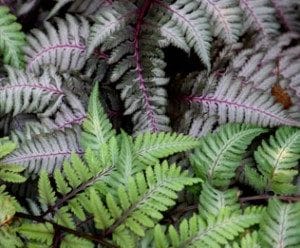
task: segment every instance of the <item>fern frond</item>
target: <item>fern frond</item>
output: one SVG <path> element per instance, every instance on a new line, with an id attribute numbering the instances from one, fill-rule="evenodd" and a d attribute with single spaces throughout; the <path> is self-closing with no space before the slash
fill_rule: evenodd
<path id="1" fill-rule="evenodd" d="M 294 247 L 299 245 L 300 241 L 300 203 L 289 204 L 283 203 L 275 199 L 270 200 L 268 205 L 267 210 L 262 219 L 260 226 L 259 237 L 262 243 L 262 247 L 270 248 L 277 247 Z"/>
<path id="2" fill-rule="evenodd" d="M 134 149 L 140 161 L 148 165 L 153 165 L 159 162 L 159 159 L 164 158 L 176 153 L 192 149 L 198 145 L 198 140 L 191 137 L 180 134 L 173 133 L 165 133 L 161 132 L 159 133 L 153 133 L 155 134 L 147 133 L 138 135 L 134 140 Z"/>
<path id="3" fill-rule="evenodd" d="M 18 231 L 21 235 L 25 237 L 30 241 L 35 243 L 36 241 L 40 246 L 42 245 L 48 247 L 52 244 L 52 240 L 54 235 L 54 230 L 53 226 L 49 223 L 25 223 L 18 227 Z"/>
<path id="4" fill-rule="evenodd" d="M 167 235 L 164 234 L 162 238 L 158 238 L 157 235 L 161 236 L 163 232 L 161 226 L 156 226 L 155 234 L 156 242 L 160 241 L 164 239 L 168 241 L 168 246 L 163 247 L 206 247 L 204 246 L 213 247 L 219 247 L 228 243 L 228 241 L 232 240 L 249 227 L 254 225 L 260 222 L 264 209 L 255 207 L 253 208 L 246 208 L 243 213 L 234 213 L 228 208 L 223 209 L 218 216 L 209 216 L 206 221 L 201 216 L 195 215 L 189 219 L 185 219 L 180 223 L 178 232 L 173 225 L 169 227 Z"/>
<path id="5" fill-rule="evenodd" d="M 101 44 L 110 36 L 115 33 L 119 31 L 123 28 L 134 19 L 135 19 L 136 7 L 134 4 L 127 0 L 125 1 L 121 1 L 115 2 L 111 5 L 100 9 L 100 10 L 97 14 L 96 19 L 96 23 L 92 26 L 90 35 L 88 41 L 88 55 L 91 55 L 95 48 Z"/>
<path id="6" fill-rule="evenodd" d="M 79 0 L 74 0 L 72 4 L 69 9 L 70 12 L 73 13 L 82 14 L 80 15 L 86 16 L 95 15 L 99 10 L 99 9 L 109 5 L 112 4 L 112 1 L 108 0 L 83 0 L 85 1 Z"/>
<path id="7" fill-rule="evenodd" d="M 255 231 L 251 233 L 248 233 L 239 240 L 241 241 L 231 243 L 231 244 L 225 246 L 225 248 L 250 248 L 248 247 L 255 248 L 262 248 L 261 244 L 260 246 L 260 241 L 258 233 Z"/>
<path id="8" fill-rule="evenodd" d="M 237 3 L 237 1 L 233 0 L 212 1 L 210 0 L 197 0 L 197 2 L 200 2 L 200 8 L 205 12 L 207 17 L 213 21 L 214 32 L 215 36 L 221 36 L 227 44 L 230 44 L 236 42 L 241 34 L 242 26 L 242 12 Z"/>
<path id="9" fill-rule="evenodd" d="M 233 122 L 251 124 L 262 126 L 276 126 L 280 125 L 299 126 L 299 122 L 290 117 L 288 111 L 284 110 L 282 105 L 275 102 L 275 98 L 259 90 L 253 90 L 250 84 L 248 85 L 243 85 L 240 80 L 233 80 L 231 75 L 229 74 L 222 77 L 219 82 L 214 93 L 208 93 L 201 96 L 189 96 L 188 99 L 190 102 L 200 104 L 204 112 L 207 112 L 211 115 L 216 115 L 220 124 L 228 122 Z"/>
<path id="10" fill-rule="evenodd" d="M 187 44 L 194 49 L 197 54 L 207 68 L 210 69 L 210 52 L 212 37 L 209 24 L 204 12 L 199 6 L 198 1 L 186 0 L 177 0 L 176 2 L 170 5 L 166 4 L 161 1 L 155 1 L 158 5 L 166 10 L 171 15 L 171 19 L 167 25 L 171 27 L 177 26 L 182 34 L 184 34 Z M 178 35 L 181 36 L 181 34 Z"/>
<path id="11" fill-rule="evenodd" d="M 88 192 L 89 188 L 98 189 L 100 192 L 109 180 L 106 178 L 110 178 L 116 167 L 114 159 L 114 153 L 109 150 L 109 147 L 104 146 L 95 153 L 90 149 L 87 149 L 84 156 L 84 160 L 81 160 L 79 156 L 73 153 L 68 161 L 65 161 L 62 167 L 62 170 L 55 170 L 53 174 L 55 184 L 55 188 L 51 185 L 46 171 L 41 172 L 38 184 L 39 194 L 39 200 L 42 211 L 39 211 L 38 216 L 53 216 L 57 223 L 70 228 L 74 229 L 75 225 L 72 216 L 75 215 L 79 220 L 83 221 L 87 218 L 86 214 L 83 210 L 86 204 Z M 102 156 L 97 156 L 99 152 Z M 36 207 L 32 204 L 32 208 Z"/>
<path id="12" fill-rule="evenodd" d="M 230 208 L 233 212 L 239 210 L 240 206 L 238 202 L 238 198 L 239 192 L 235 189 L 230 189 L 225 191 L 221 191 L 213 188 L 212 186 L 207 183 L 204 183 L 203 186 L 200 196 L 199 207 L 199 211 L 203 217 L 208 218 L 210 217 L 208 216 L 217 216 L 226 208 Z"/>
<path id="13" fill-rule="evenodd" d="M 294 177 L 298 174 L 298 170 L 295 168 L 298 164 L 300 157 L 300 130 L 295 128 L 287 127 L 280 127 L 276 132 L 274 136 L 271 136 L 268 143 L 263 140 L 261 146 L 259 146 L 254 154 L 257 165 L 258 170 L 262 176 L 266 178 L 267 182 L 265 190 L 267 191 L 269 190 L 279 194 L 286 194 L 293 193 L 296 189 L 293 184 Z"/>
<path id="14" fill-rule="evenodd" d="M 95 86 L 91 95 L 88 107 L 88 118 L 84 121 L 83 126 L 83 131 L 82 135 L 81 142 L 85 148 L 89 147 L 94 150 L 97 150 L 112 137 L 115 135 L 115 131 L 112 129 L 112 125 L 109 120 L 100 103 L 99 99 L 98 82 Z"/>
<path id="15" fill-rule="evenodd" d="M 27 35 L 28 44 L 25 48 L 27 66 L 28 70 L 37 73 L 39 73 L 43 65 L 54 65 L 58 71 L 78 70 L 82 69 L 86 61 L 86 41 L 89 34 L 89 25 L 87 20 L 82 17 L 75 17 L 67 14 L 65 19 L 56 18 L 57 29 L 51 23 L 47 22 L 44 23 L 45 28 L 45 32 L 37 29 L 32 30 L 31 35 Z"/>
<path id="16" fill-rule="evenodd" d="M 121 247 L 131 247 L 134 242 L 132 234 L 139 236 L 144 236 L 146 229 L 154 226 L 162 217 L 161 212 L 164 211 L 175 203 L 174 201 L 177 197 L 176 192 L 182 190 L 185 185 L 191 185 L 200 181 L 194 178 L 188 177 L 186 172 L 181 172 L 180 168 L 173 165 L 169 166 L 165 161 L 162 165 L 157 165 L 154 167 L 147 167 L 145 173 L 138 173 L 136 176 L 129 179 L 129 185 L 126 187 L 122 186 L 118 189 L 116 197 L 108 193 L 104 204 L 95 191 L 91 191 L 90 202 L 90 210 L 94 217 L 97 229 L 103 230 L 106 235 L 112 234 L 115 242 Z M 119 241 L 124 240 L 125 235 L 128 239 L 127 243 L 120 243 Z"/>
<path id="17" fill-rule="evenodd" d="M 213 186 L 226 187 L 230 184 L 230 180 L 234 177 L 235 171 L 239 165 L 245 152 L 247 147 L 254 138 L 265 131 L 263 128 L 256 127 L 240 124 L 227 124 L 220 128 L 217 133 L 208 135 L 200 139 L 199 145 L 191 157 L 191 162 L 197 175 L 204 179 L 209 181 Z"/>
<path id="18" fill-rule="evenodd" d="M 52 133 L 39 135 L 30 140 L 21 143 L 17 149 L 7 156 L 0 162 L 7 165 L 16 164 L 20 165 L 25 168 L 27 173 L 32 174 L 36 174 L 42 169 L 48 170 L 48 173 L 53 173 L 54 169 L 61 167 L 62 163 L 67 158 L 74 152 L 79 154 L 83 153 L 79 146 L 78 135 L 74 131 L 70 130 L 66 130 L 66 132 L 56 131 L 58 132 Z"/>
<path id="19" fill-rule="evenodd" d="M 20 183 L 25 181 L 25 178 L 19 174 L 25 169 L 25 168 L 21 166 L 13 164 L 11 165 L 6 165 L 1 162 L 0 163 L 0 180 L 5 182 Z M 5 159 L 5 157 L 12 153 L 16 148 L 16 144 L 10 141 L 6 138 L 1 138 L 0 141 L 0 159 Z"/>
<path id="20" fill-rule="evenodd" d="M 9 13 L 9 9 L 4 6 L 0 6 L 0 50 L 3 55 L 4 64 L 8 64 L 17 68 L 23 68 L 24 64 L 23 46 L 26 44 L 25 39 L 25 35 L 21 31 L 21 25 L 16 22 L 16 17 Z"/>
<path id="21" fill-rule="evenodd" d="M 50 69 L 44 70 L 43 74 L 39 77 L 27 72 L 16 70 L 12 68 L 7 68 L 9 81 L 0 87 L 0 113 L 5 114 L 12 112 L 13 116 L 22 113 L 35 113 L 41 116 L 48 116 L 54 113 L 60 105 L 65 94 L 62 89 L 62 83 L 61 79 L 54 70 Z"/>
<path id="22" fill-rule="evenodd" d="M 279 33 L 279 26 L 276 20 L 275 13 L 275 9 L 271 7 L 271 2 L 268 0 L 254 0 L 250 1 L 246 0 L 240 0 L 240 6 L 243 11 L 244 11 L 245 17 L 245 27 L 246 29 L 251 28 L 253 28 L 258 31 L 261 32 L 263 36 L 267 38 L 271 36 L 273 36 Z"/>

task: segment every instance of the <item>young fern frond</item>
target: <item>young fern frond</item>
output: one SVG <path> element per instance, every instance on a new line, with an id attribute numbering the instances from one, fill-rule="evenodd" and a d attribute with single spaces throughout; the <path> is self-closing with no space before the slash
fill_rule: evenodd
<path id="1" fill-rule="evenodd" d="M 247 147 L 255 137 L 266 131 L 265 129 L 248 125 L 238 124 L 228 124 L 221 127 L 216 133 L 208 135 L 200 139 L 199 145 L 190 159 L 194 169 L 197 175 L 210 183 L 214 186 L 221 187 L 225 187 L 229 186 L 231 180 L 235 175 L 235 171 L 240 164 Z"/>
<path id="2" fill-rule="evenodd" d="M 86 41 L 89 34 L 89 25 L 87 20 L 82 17 L 75 17 L 67 14 L 65 19 L 55 18 L 56 22 L 57 28 L 48 22 L 44 22 L 45 32 L 34 28 L 31 33 L 27 38 L 29 44 L 25 48 L 27 67 L 28 70 L 36 73 L 40 72 L 42 67 L 46 65 L 54 65 L 58 71 L 78 70 L 82 69 L 86 61 Z"/>
<path id="3" fill-rule="evenodd" d="M 147 167 L 145 173 L 139 173 L 129 179 L 129 185 L 126 187 L 122 186 L 118 188 L 116 197 L 110 194 L 106 194 L 106 199 L 103 203 L 95 191 L 91 191 L 90 201 L 87 205 L 90 211 L 94 216 L 94 220 L 98 229 L 103 230 L 104 234 L 108 235 L 112 234 L 114 242 L 121 247 L 133 247 L 134 242 L 133 235 L 144 236 L 146 229 L 154 226 L 162 217 L 161 213 L 174 204 L 177 197 L 176 192 L 181 191 L 184 186 L 197 183 L 200 180 L 186 176 L 188 172 L 182 172 L 180 168 L 174 165 L 169 166 L 165 161 L 162 165 L 157 165 L 153 167 Z"/>
<path id="4" fill-rule="evenodd" d="M 254 154 L 257 165 L 257 172 L 253 169 L 246 169 L 245 172 L 246 181 L 257 188 L 261 186 L 260 191 L 272 191 L 278 194 L 289 194 L 295 192 L 296 188 L 293 184 L 294 177 L 298 174 L 296 167 L 300 158 L 300 130 L 289 127 L 281 127 L 276 131 L 275 135 L 270 137 L 269 142 L 263 140 L 261 146 L 258 147 Z M 259 178 L 263 178 L 264 185 L 261 185 L 257 182 Z"/>
<path id="5" fill-rule="evenodd" d="M 8 64 L 17 68 L 22 68 L 24 65 L 24 55 L 22 50 L 24 45 L 26 44 L 25 39 L 25 35 L 21 31 L 21 25 L 16 22 L 16 17 L 8 12 L 10 12 L 9 8 L 4 6 L 0 6 L 0 51 L 3 56 L 3 60 L 4 64 Z"/>
<path id="6" fill-rule="evenodd" d="M 99 99 L 99 95 L 98 82 L 94 87 L 94 88 L 91 94 L 89 103 L 88 108 L 88 115 L 87 119 L 83 122 L 83 130 L 81 141 L 82 145 L 86 148 L 88 147 L 94 150 L 98 150 L 104 144 L 112 137 L 115 135 L 115 130 L 111 128 L 113 127 L 109 120 L 103 108 L 100 103 Z"/>
<path id="7" fill-rule="evenodd" d="M 8 67 L 7 69 L 8 73 L 8 82 L 0 86 L 0 113 L 3 115 L 12 112 L 13 116 L 22 113 L 34 113 L 40 116 L 48 116 L 55 113 L 61 103 L 64 96 L 64 92 L 62 89 L 62 81 L 59 75 L 53 69 L 45 69 L 42 75 L 38 77 L 33 74 Z"/>
<path id="8" fill-rule="evenodd" d="M 232 240 L 249 227 L 254 225 L 260 222 L 264 210 L 261 208 L 254 207 L 252 208 L 246 208 L 243 213 L 239 212 L 232 212 L 229 207 L 224 209 L 216 216 L 210 216 L 205 219 L 198 215 L 194 215 L 189 219 L 185 219 L 179 224 L 179 228 L 178 232 L 173 226 L 169 226 L 167 234 L 165 234 L 160 226 L 156 226 L 155 229 L 156 247 L 166 248 L 167 247 L 206 247 L 204 246 L 213 247 L 219 247 L 228 243 L 228 241 Z"/>
<path id="9" fill-rule="evenodd" d="M 300 203 L 296 203 L 290 204 L 283 203 L 276 199 L 270 200 L 266 211 L 263 216 L 262 221 L 260 225 L 259 237 L 261 241 L 262 247 L 270 248 L 277 247 L 294 247 L 299 245 L 300 241 Z"/>

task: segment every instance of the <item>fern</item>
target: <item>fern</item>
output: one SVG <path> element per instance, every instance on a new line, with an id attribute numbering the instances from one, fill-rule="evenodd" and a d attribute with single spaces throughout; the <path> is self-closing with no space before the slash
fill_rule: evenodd
<path id="1" fill-rule="evenodd" d="M 0 44 L 0 49 L 3 54 L 3 60 L 5 64 L 11 65 L 17 68 L 20 68 L 24 66 L 24 57 L 22 49 L 25 44 L 25 35 L 21 31 L 21 25 L 16 22 L 16 17 L 9 13 L 9 8 L 2 6 L 0 6 Z"/>
<path id="2" fill-rule="evenodd" d="M 64 94 L 63 90 L 61 88 L 61 78 L 56 74 L 54 70 L 45 70 L 43 74 L 37 78 L 34 74 L 26 73 L 8 67 L 9 82 L 2 85 L 0 94 L 1 100 L 0 113 L 5 114 L 12 112 L 13 116 L 22 113 L 36 113 L 42 116 L 48 116 L 52 114 L 56 111 L 63 98 Z"/>
<path id="3" fill-rule="evenodd" d="M 178 167 L 174 166 L 169 166 L 166 162 L 161 165 L 158 165 L 153 168 L 149 167 L 146 169 L 145 174 L 139 172 L 136 176 L 129 179 L 129 188 L 121 187 L 118 188 L 116 198 L 109 194 L 106 197 L 107 209 L 93 190 L 91 193 L 89 207 L 94 216 L 95 223 L 97 228 L 104 231 L 106 235 L 113 233 L 113 239 L 120 247 L 132 247 L 134 242 L 130 237 L 130 233 L 140 236 L 145 236 L 145 228 L 153 227 L 155 223 L 162 218 L 161 212 L 173 205 L 176 197 L 174 193 L 180 191 L 186 185 L 190 185 L 199 181 L 196 179 L 187 178 L 186 173 L 182 173 Z"/>
<path id="4" fill-rule="evenodd" d="M 85 41 L 89 33 L 89 26 L 87 21 L 84 17 L 77 18 L 70 15 L 67 15 L 65 20 L 58 18 L 56 20 L 56 24 L 58 27 L 58 31 L 54 26 L 48 22 L 44 22 L 46 33 L 40 30 L 32 30 L 32 34 L 27 37 L 28 42 L 28 46 L 26 46 L 25 50 L 27 66 L 28 70 L 37 73 L 39 73 L 43 65 L 54 65 L 58 71 L 74 70 L 78 70 L 82 69 L 86 60 L 86 46 Z"/>
<path id="5" fill-rule="evenodd" d="M 210 92 L 200 96 L 188 96 L 187 99 L 192 103 L 198 104 L 202 107 L 204 112 L 207 112 L 211 115 L 216 115 L 219 123 L 234 122 L 252 124 L 263 126 L 275 126 L 282 125 L 299 126 L 299 123 L 291 117 L 287 111 L 283 109 L 282 105 L 276 103 L 274 98 L 260 90 L 253 91 L 251 85 L 243 85 L 240 80 L 232 81 L 232 75 L 224 75 L 220 80 L 215 90 L 210 90 L 214 93 Z"/>
<path id="6" fill-rule="evenodd" d="M 69 130 L 64 133 L 59 131 L 52 133 L 38 135 L 30 140 L 26 140 L 22 143 L 21 143 L 17 149 L 3 159 L 2 158 L 2 163 L 8 166 L 12 164 L 17 164 L 21 165 L 25 168 L 27 173 L 32 174 L 36 174 L 42 169 L 44 169 L 51 173 L 54 171 L 55 167 L 61 167 L 64 160 L 70 156 L 72 152 L 76 152 L 82 155 L 82 151 L 79 145 L 78 136 L 73 130 Z"/>
<path id="7" fill-rule="evenodd" d="M 285 127 L 281 127 L 276 131 L 275 135 L 270 137 L 269 142 L 263 141 L 261 146 L 258 147 L 255 153 L 255 159 L 257 163 L 257 172 L 252 169 L 245 169 L 245 173 L 246 179 L 249 183 L 260 191 L 273 191 L 279 194 L 287 194 L 295 192 L 296 188 L 293 185 L 293 181 L 298 172 L 295 168 L 298 164 L 299 156 L 299 130 L 295 128 Z M 258 180 L 262 180 L 263 183 L 257 183 Z"/>
<path id="8" fill-rule="evenodd" d="M 217 1 L 206 0 L 202 1 L 198 0 L 201 4 L 200 7 L 206 12 L 209 19 L 213 20 L 215 29 L 214 33 L 216 37 L 220 35 L 226 43 L 233 43 L 237 41 L 241 33 L 242 25 L 241 26 L 242 20 L 242 12 L 235 0 Z"/>
<path id="9" fill-rule="evenodd" d="M 259 234 L 262 241 L 262 247 L 291 247 L 299 245 L 300 242 L 299 237 L 300 225 L 299 220 L 299 211 L 300 203 L 286 204 L 282 203 L 275 199 L 272 199 L 269 203 L 266 213 L 264 215 Z"/>
<path id="10" fill-rule="evenodd" d="M 218 247 L 227 244 L 228 240 L 232 240 L 247 228 L 259 222 L 261 218 L 262 209 L 256 208 L 249 208 L 245 209 L 243 214 L 233 213 L 228 209 L 224 208 L 217 217 L 209 216 L 206 221 L 202 216 L 193 215 L 191 218 L 182 221 L 179 226 L 179 232 L 172 226 L 170 226 L 166 235 L 164 234 L 160 226 L 156 226 L 155 234 L 157 247 L 203 247 L 201 246 Z"/>
<path id="11" fill-rule="evenodd" d="M 278 33 L 279 26 L 277 22 L 276 23 L 275 11 L 272 7 L 269 0 L 256 0 L 252 1 L 244 0 L 240 0 L 240 6 L 243 10 L 245 14 L 246 22 L 245 24 L 246 28 L 253 27 L 262 33 L 262 35 L 266 37 L 274 35 Z"/>
<path id="12" fill-rule="evenodd" d="M 20 183 L 26 180 L 25 179 L 25 178 L 19 174 L 25 169 L 21 166 L 13 164 L 8 166 L 2 163 L 0 165 L 0 180 L 3 181 L 16 183 Z M 10 141 L 6 138 L 1 138 L 0 141 L 0 159 L 4 159 L 11 153 L 16 149 L 16 144 Z"/>
<path id="13" fill-rule="evenodd" d="M 191 163 L 192 163 L 197 175 L 204 179 L 208 180 L 213 185 L 220 187 L 225 187 L 229 185 L 231 180 L 234 176 L 237 168 L 247 147 L 255 137 L 264 132 L 264 129 L 245 125 L 233 124 L 227 124 L 221 128 L 216 134 L 211 134 L 206 136 L 200 140 L 199 145 L 195 151 L 194 155 L 191 156 Z"/>
<path id="14" fill-rule="evenodd" d="M 88 113 L 89 113 L 87 120 L 83 124 L 84 131 L 82 135 L 82 142 L 84 147 L 89 147 L 94 150 L 98 150 L 101 146 L 101 145 L 106 143 L 109 139 L 115 135 L 115 131 L 112 128 L 112 126 L 107 117 L 99 101 L 98 84 L 96 84 L 90 98 Z"/>

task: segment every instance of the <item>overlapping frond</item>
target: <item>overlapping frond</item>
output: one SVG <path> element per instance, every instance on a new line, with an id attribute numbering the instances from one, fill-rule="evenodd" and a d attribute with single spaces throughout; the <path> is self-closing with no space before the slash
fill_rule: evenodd
<path id="1" fill-rule="evenodd" d="M 238 199 L 239 193 L 236 189 L 232 189 L 224 191 L 221 191 L 214 188 L 209 184 L 205 182 L 202 186 L 202 189 L 199 200 L 199 211 L 203 217 L 208 218 L 210 217 L 208 216 L 218 216 L 225 208 L 229 208 L 233 211 L 238 211 L 240 207 L 238 203 Z"/>
<path id="2" fill-rule="evenodd" d="M 200 8 L 204 10 L 208 18 L 213 21 L 214 36 L 221 36 L 228 45 L 237 41 L 241 34 L 242 26 L 242 12 L 238 5 L 238 2 L 235 0 L 224 0 L 220 1 L 204 0 L 195 0 L 200 3 Z"/>
<path id="3" fill-rule="evenodd" d="M 233 212 L 228 208 L 223 209 L 218 216 L 210 216 L 206 219 L 198 215 L 193 215 L 190 219 L 186 219 L 181 222 L 177 231 L 172 225 L 168 229 L 167 234 L 164 233 L 160 226 L 156 226 L 155 231 L 156 247 L 195 247 L 219 247 L 228 243 L 228 241 L 232 240 L 245 230 L 247 228 L 260 222 L 263 212 L 263 208 L 246 208 L 243 213 L 239 212 Z"/>
<path id="4" fill-rule="evenodd" d="M 240 0 L 240 6 L 243 11 L 244 11 L 245 21 L 245 29 L 253 28 L 255 30 L 259 31 L 264 37 L 269 38 L 279 33 L 279 26 L 276 20 L 275 11 L 275 9 L 271 6 L 271 2 L 268 0 L 254 0 L 250 1 L 246 0 Z"/>
<path id="5" fill-rule="evenodd" d="M 230 180 L 234 177 L 235 171 L 239 165 L 245 152 L 247 147 L 255 137 L 266 131 L 262 128 L 252 126 L 236 124 L 228 124 L 221 127 L 216 133 L 207 135 L 199 140 L 199 145 L 190 159 L 196 174 L 202 178 L 209 181 L 213 185 L 220 187 L 226 187 L 230 184 Z"/>
<path id="6" fill-rule="evenodd" d="M 39 73 L 43 65 L 54 65 L 58 71 L 79 70 L 83 67 L 86 61 L 86 43 L 89 33 L 89 23 L 84 17 L 75 17 L 70 15 L 66 15 L 65 19 L 57 18 L 55 20 L 56 27 L 49 22 L 44 22 L 45 31 L 37 29 L 33 29 L 30 35 L 27 36 L 28 44 L 25 48 L 26 59 L 27 65 L 27 69 L 36 73 Z"/>
<path id="7" fill-rule="evenodd" d="M 161 213 L 174 204 L 177 197 L 176 192 L 182 190 L 184 186 L 193 184 L 199 182 L 199 180 L 188 177 L 186 172 L 182 172 L 179 167 L 173 165 L 169 166 L 165 161 L 162 165 L 157 165 L 153 167 L 148 167 L 144 173 L 138 173 L 136 176 L 129 179 L 129 185 L 126 187 L 122 186 L 118 188 L 116 197 L 110 194 L 106 194 L 106 200 L 102 201 L 95 191 L 91 191 L 90 201 L 87 205 L 90 211 L 94 216 L 94 220 L 98 229 L 103 230 L 106 235 L 112 234 L 114 241 L 121 247 L 134 247 L 135 241 L 132 234 L 139 236 L 144 236 L 146 229 L 154 226 L 162 217 Z"/>
<path id="8" fill-rule="evenodd" d="M 4 6 L 0 6 L 0 50 L 3 55 L 3 63 L 11 65 L 17 68 L 20 68 L 24 66 L 24 57 L 22 49 L 25 44 L 25 35 L 21 31 L 21 25 L 16 22 L 16 17 L 9 13 L 10 9 Z"/>
<path id="9" fill-rule="evenodd" d="M 195 1 L 187 0 L 177 0 L 176 2 L 170 5 L 166 4 L 161 1 L 156 1 L 158 5 L 166 9 L 171 15 L 171 19 L 167 25 L 171 28 L 175 26 L 179 28 L 180 33 L 184 34 L 185 39 L 189 47 L 193 48 L 207 68 L 210 68 L 210 52 L 212 37 L 210 30 L 210 26 L 204 12 L 202 8 L 199 8 L 199 4 Z"/>
<path id="10" fill-rule="evenodd" d="M 263 140 L 261 146 L 258 147 L 254 155 L 257 165 L 258 172 L 256 172 L 250 168 L 245 170 L 246 179 L 250 184 L 261 191 L 272 191 L 281 194 L 287 194 L 295 192 L 296 188 L 293 184 L 294 177 L 299 173 L 296 167 L 300 158 L 300 130 L 289 127 L 281 127 L 276 131 L 275 135 L 270 137 L 269 142 Z M 255 182 L 262 177 L 265 184 L 262 185 Z"/>
<path id="11" fill-rule="evenodd" d="M 260 225 L 259 237 L 262 242 L 262 247 L 270 248 L 277 247 L 291 247 L 298 246 L 300 242 L 300 204 L 298 203 L 289 204 L 283 203 L 275 199 L 269 201 L 269 206 L 268 204 L 267 210 L 263 217 L 262 222 Z"/>
<path id="12" fill-rule="evenodd" d="M 70 157 L 70 155 L 74 152 L 82 155 L 82 151 L 79 146 L 78 134 L 74 131 L 70 130 L 66 130 L 66 132 L 56 131 L 55 133 L 51 133 L 38 135 L 30 140 L 24 142 L 19 144 L 19 147 L 3 159 L 1 161 L 2 163 L 7 165 L 16 164 L 23 166 L 28 174 L 36 174 L 42 169 L 48 170 L 48 173 L 53 173 L 55 168 L 60 168 L 62 164 L 65 159 Z"/>
<path id="13" fill-rule="evenodd" d="M 299 122 L 292 118 L 282 105 L 276 102 L 274 97 L 260 90 L 253 90 L 251 84 L 243 85 L 240 80 L 234 80 L 230 74 L 227 74 L 222 77 L 217 84 L 216 89 L 200 96 L 189 96 L 187 99 L 192 103 L 199 104 L 203 111 L 210 115 L 216 115 L 219 123 L 236 122 L 240 123 L 253 124 L 263 126 L 276 126 L 280 125 L 299 126 Z"/>
<path id="14" fill-rule="evenodd" d="M 58 76 L 54 70 L 50 69 L 44 70 L 43 74 L 39 77 L 38 77 L 31 73 L 17 70 L 12 68 L 8 68 L 8 81 L 3 83 L 0 88 L 0 111 L 2 115 L 5 114 L 12 113 L 13 116 L 22 113 L 33 113 L 38 114 L 41 116 L 48 116 L 54 113 L 60 104 L 64 95 L 62 88 L 62 82 L 60 76 Z"/>

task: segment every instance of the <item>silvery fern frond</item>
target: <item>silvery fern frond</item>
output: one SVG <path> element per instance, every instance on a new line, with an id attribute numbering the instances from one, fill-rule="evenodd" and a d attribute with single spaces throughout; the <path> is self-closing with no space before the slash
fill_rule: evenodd
<path id="1" fill-rule="evenodd" d="M 280 27 L 276 20 L 275 10 L 271 4 L 271 0 L 239 0 L 240 6 L 244 13 L 245 23 L 245 29 L 253 29 L 260 32 L 265 38 L 269 38 L 279 33 L 279 29 Z"/>
<path id="2" fill-rule="evenodd" d="M 177 0 L 174 4 L 169 5 L 161 1 L 156 1 L 156 3 L 166 11 L 171 16 L 170 21 L 166 25 L 173 29 L 178 26 L 179 36 L 185 35 L 184 36 L 187 44 L 195 50 L 195 51 L 207 68 L 210 68 L 210 52 L 212 37 L 210 30 L 210 26 L 203 10 L 196 1 L 186 0 Z M 167 28 L 167 26 L 164 27 Z"/>
<path id="3" fill-rule="evenodd" d="M 241 34 L 242 26 L 242 11 L 239 7 L 237 0 L 221 0 L 217 1 L 213 0 L 195 0 L 200 3 L 200 8 L 204 10 L 208 19 L 212 20 L 214 24 L 212 24 L 215 36 L 221 36 L 224 41 L 228 44 L 232 44 L 238 40 Z"/>
<path id="4" fill-rule="evenodd" d="M 240 80 L 234 80 L 230 74 L 226 74 L 220 79 L 215 89 L 200 96 L 190 96 L 186 98 L 192 103 L 199 104 L 203 111 L 208 113 L 210 115 L 216 115 L 219 123 L 236 122 L 241 123 L 254 124 L 262 126 L 275 126 L 282 125 L 299 126 L 300 123 L 292 118 L 286 110 L 284 110 L 282 105 L 275 102 L 275 99 L 271 95 L 259 90 L 255 90 L 249 85 L 243 85 Z"/>
<path id="5" fill-rule="evenodd" d="M 36 73 L 40 72 L 42 66 L 47 65 L 52 65 L 56 67 L 58 71 L 78 70 L 82 69 L 86 61 L 86 41 L 89 34 L 89 22 L 83 17 L 75 17 L 68 14 L 65 19 L 57 18 L 55 20 L 55 26 L 49 22 L 44 22 L 45 32 L 38 29 L 33 29 L 30 35 L 27 36 L 28 44 L 25 48 L 27 67 L 28 70 Z"/>
<path id="6" fill-rule="evenodd" d="M 1 97 L 0 111 L 2 115 L 9 113 L 16 115 L 20 113 L 34 113 L 40 116 L 48 116 L 55 113 L 61 103 L 64 96 L 64 92 L 62 89 L 62 84 L 60 76 L 53 70 L 49 69 L 44 70 L 43 74 L 38 77 L 31 73 L 17 70 L 9 67 L 7 68 L 8 74 L 8 82 L 2 84 L 0 93 Z"/>
<path id="7" fill-rule="evenodd" d="M 108 38 L 115 33 L 119 31 L 134 20 L 136 17 L 136 13 L 137 9 L 135 5 L 129 1 L 123 1 L 115 2 L 111 5 L 100 9 L 96 16 L 95 21 L 96 22 L 91 28 L 91 32 L 88 41 L 88 56 L 93 52 L 95 48 L 101 44 Z"/>
<path id="8" fill-rule="evenodd" d="M 38 135 L 29 140 L 19 144 L 18 148 L 9 155 L 0 161 L 4 164 L 9 165 L 14 164 L 18 164 L 24 167 L 27 174 L 34 176 L 36 173 L 37 175 L 42 168 L 48 171 L 48 173 L 53 173 L 55 168 L 60 168 L 64 160 L 70 157 L 72 153 L 82 154 L 83 152 L 79 145 L 79 135 L 73 130 L 67 130 L 64 132 L 58 131 L 45 134 Z"/>

